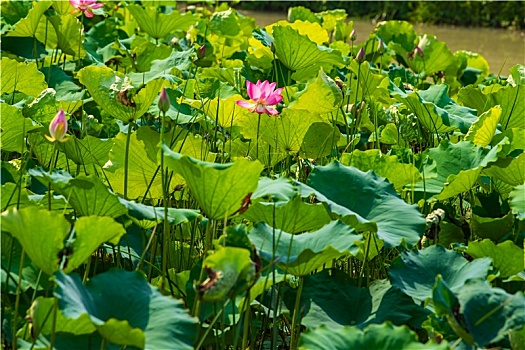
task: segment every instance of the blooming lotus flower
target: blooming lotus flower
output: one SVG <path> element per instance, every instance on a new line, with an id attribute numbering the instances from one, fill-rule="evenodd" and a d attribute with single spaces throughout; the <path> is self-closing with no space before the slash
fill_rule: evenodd
<path id="1" fill-rule="evenodd" d="M 105 5 L 102 3 L 97 3 L 98 0 L 69 0 L 70 4 L 76 9 L 71 13 L 83 12 L 86 17 L 91 18 L 94 16 L 93 9 L 97 9 L 102 7 Z"/>
<path id="2" fill-rule="evenodd" d="M 60 109 L 53 119 L 49 127 L 49 132 L 51 137 L 44 135 L 49 141 L 54 142 L 56 141 L 61 142 L 65 142 L 70 138 L 66 136 L 67 128 L 67 122 L 64 111 Z"/>
<path id="3" fill-rule="evenodd" d="M 275 89 L 277 83 L 270 83 L 267 81 L 261 82 L 258 80 L 256 84 L 246 80 L 248 94 L 252 102 L 239 100 L 236 101 L 237 105 L 247 109 L 251 112 L 257 112 L 258 114 L 262 114 L 266 113 L 270 115 L 277 115 L 278 111 L 274 108 L 269 106 L 276 105 L 282 101 L 283 97 L 281 94 L 283 88 Z"/>

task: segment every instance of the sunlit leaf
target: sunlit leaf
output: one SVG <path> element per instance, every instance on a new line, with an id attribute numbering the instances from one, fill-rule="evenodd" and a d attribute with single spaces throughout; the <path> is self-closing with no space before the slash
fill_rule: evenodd
<path id="1" fill-rule="evenodd" d="M 138 5 L 130 4 L 126 7 L 138 23 L 141 29 L 154 38 L 157 39 L 163 38 L 169 34 L 177 30 L 186 31 L 198 21 L 198 16 L 189 12 L 184 14 L 181 14 L 175 10 L 168 15 L 160 13 L 154 8 L 147 8 L 145 9 Z"/>
<path id="2" fill-rule="evenodd" d="M 40 20 L 45 11 L 52 5 L 53 1 L 32 1 L 33 6 L 29 11 L 26 18 L 21 19 L 15 26 L 14 30 L 8 33 L 7 36 L 22 37 L 30 37 L 35 36 Z"/>
<path id="3" fill-rule="evenodd" d="M 472 124 L 465 138 L 466 141 L 472 141 L 475 145 L 479 146 L 484 147 L 490 144 L 496 130 L 501 114 L 501 108 L 498 106 L 496 106 L 479 116 L 478 120 Z"/>
<path id="4" fill-rule="evenodd" d="M 470 242 L 466 253 L 476 259 L 479 258 L 488 257 L 492 258 L 492 265 L 500 272 L 499 277 L 506 278 L 525 270 L 524 261 L 524 253 L 523 249 L 517 246 L 511 241 L 506 241 L 496 245 L 490 239 L 486 239 L 480 242 Z"/>
<path id="5" fill-rule="evenodd" d="M 1 89 L 2 93 L 11 93 L 15 91 L 21 92 L 33 97 L 37 97 L 47 86 L 44 80 L 44 75 L 38 71 L 35 62 L 26 63 L 17 61 L 6 57 L 2 57 L 1 64 Z"/>
<path id="6" fill-rule="evenodd" d="M 2 111 L 2 116 L 0 119 L 0 127 L 1 131 L 0 146 L 4 152 L 12 151 L 21 153 L 23 149 L 26 149 L 25 144 L 25 136 L 27 132 L 39 128 L 33 124 L 30 119 L 24 118 L 20 109 L 14 106 L 9 105 L 1 102 L 0 107 Z"/>
<path id="7" fill-rule="evenodd" d="M 340 257 L 351 255 L 357 255 L 363 244 L 363 240 L 362 236 L 357 234 L 352 228 L 340 221 L 333 221 L 314 232 L 297 235 L 290 234 L 273 228 L 262 222 L 255 225 L 250 232 L 249 236 L 256 248 L 260 251 L 260 255 L 269 262 L 277 260 L 276 264 L 281 269 L 296 276 L 304 276 L 317 269 L 329 262 Z M 276 242 L 274 248 L 272 242 Z"/>

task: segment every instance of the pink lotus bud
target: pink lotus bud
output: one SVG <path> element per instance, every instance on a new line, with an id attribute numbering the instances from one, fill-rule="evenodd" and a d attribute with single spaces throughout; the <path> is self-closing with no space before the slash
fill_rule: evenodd
<path id="1" fill-rule="evenodd" d="M 424 53 L 422 49 L 418 46 L 417 45 L 414 49 L 415 53 L 419 56 L 423 56 Z"/>
<path id="2" fill-rule="evenodd" d="M 364 61 L 365 57 L 365 53 L 364 48 L 361 48 L 358 52 L 356 56 L 356 59 L 359 64 L 360 64 Z"/>
<path id="3" fill-rule="evenodd" d="M 377 50 L 377 52 L 381 55 L 383 54 L 385 50 L 385 46 L 382 39 L 379 39 Z"/>
<path id="4" fill-rule="evenodd" d="M 349 38 L 350 40 L 350 41 L 354 42 L 357 38 L 357 34 L 355 29 L 353 29 L 351 33 Z"/>
<path id="5" fill-rule="evenodd" d="M 200 59 L 204 58 L 206 54 L 206 46 L 204 43 L 197 51 L 197 57 Z"/>
<path id="6" fill-rule="evenodd" d="M 67 122 L 64 111 L 60 109 L 55 116 L 51 122 L 49 128 L 50 137 L 46 135 L 45 136 L 49 141 L 53 142 L 57 141 L 60 142 L 64 142 L 70 139 L 66 136 L 67 128 Z"/>
<path id="7" fill-rule="evenodd" d="M 158 100 L 158 107 L 161 112 L 165 113 L 169 110 L 170 106 L 170 100 L 165 88 L 164 89 L 163 87 Z"/>

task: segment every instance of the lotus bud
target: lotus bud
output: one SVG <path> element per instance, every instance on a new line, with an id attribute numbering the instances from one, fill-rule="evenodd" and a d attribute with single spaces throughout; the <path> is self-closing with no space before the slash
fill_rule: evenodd
<path id="1" fill-rule="evenodd" d="M 204 43 L 197 51 L 197 57 L 200 59 L 204 58 L 206 54 L 206 46 Z"/>
<path id="2" fill-rule="evenodd" d="M 158 106 L 159 110 L 163 113 L 165 113 L 169 110 L 170 106 L 170 100 L 165 88 L 163 88 L 160 94 L 158 101 Z"/>
<path id="3" fill-rule="evenodd" d="M 384 53 L 385 49 L 384 43 L 383 43 L 382 39 L 379 39 L 377 50 L 377 51 L 381 56 Z"/>
<path id="4" fill-rule="evenodd" d="M 417 45 L 414 49 L 415 53 L 419 56 L 423 56 L 424 53 L 422 49 L 418 46 Z"/>
<path id="5" fill-rule="evenodd" d="M 364 48 L 360 48 L 360 49 L 357 54 L 356 57 L 357 62 L 360 64 L 364 61 L 365 57 L 365 53 Z"/>
<path id="6" fill-rule="evenodd" d="M 354 42 L 357 38 L 357 34 L 355 29 L 353 29 L 351 33 L 349 38 L 350 40 L 350 41 Z"/>
<path id="7" fill-rule="evenodd" d="M 61 142 L 65 142 L 70 138 L 66 137 L 67 129 L 67 122 L 64 111 L 60 109 L 55 116 L 51 122 L 49 128 L 50 137 L 46 135 L 45 136 L 49 141 L 54 142 L 56 141 Z"/>

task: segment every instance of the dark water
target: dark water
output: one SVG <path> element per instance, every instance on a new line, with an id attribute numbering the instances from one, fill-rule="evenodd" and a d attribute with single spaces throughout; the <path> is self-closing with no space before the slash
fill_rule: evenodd
<path id="1" fill-rule="evenodd" d="M 501 75 L 508 75 L 508 69 L 517 64 L 525 64 L 525 33 L 501 29 L 483 28 L 467 28 L 447 26 L 440 26 L 420 24 L 415 24 L 414 28 L 417 34 L 428 34 L 435 35 L 437 39 L 445 42 L 452 53 L 461 50 L 465 50 L 480 54 L 488 61 L 491 72 L 497 74 L 501 71 Z M 285 20 L 287 17 L 286 13 L 282 13 L 240 10 L 240 12 L 256 19 L 256 24 L 262 27 L 280 20 Z M 375 24 L 370 21 L 358 20 L 353 20 L 355 28 L 358 34 L 357 42 L 363 42 L 374 29 Z"/>

